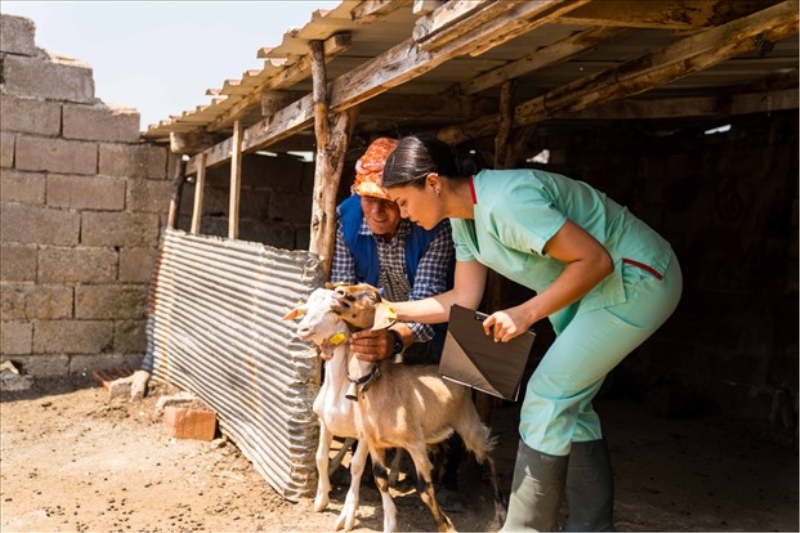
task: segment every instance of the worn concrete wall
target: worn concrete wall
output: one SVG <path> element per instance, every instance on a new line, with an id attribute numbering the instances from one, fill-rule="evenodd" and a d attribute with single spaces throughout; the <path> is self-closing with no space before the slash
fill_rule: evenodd
<path id="1" fill-rule="evenodd" d="M 686 288 L 680 306 L 668 323 L 621 365 L 609 384 L 641 397 L 654 414 L 689 416 L 712 409 L 760 419 L 775 417 L 788 398 L 796 412 L 798 375 L 798 111 L 780 113 L 748 115 L 724 121 L 732 125 L 730 131 L 706 135 L 705 131 L 724 123 L 698 120 L 675 123 L 610 123 L 586 129 L 577 127 L 564 136 L 558 133 L 540 140 L 540 148 L 552 148 L 551 168 L 594 184 L 655 228 L 671 242 L 682 265 Z"/>
<path id="2" fill-rule="evenodd" d="M 273 156 L 256 154 L 243 156 L 242 165 L 239 221 L 239 239 L 287 249 L 307 249 L 309 241 L 314 173 L 314 164 L 296 156 L 283 154 Z M 228 235 L 230 177 L 230 164 L 207 170 L 204 190 L 200 234 L 224 237 Z M 190 227 L 195 191 L 194 176 L 183 187 L 178 223 L 178 228 L 187 231 Z"/>
<path id="3" fill-rule="evenodd" d="M 58 56 L 35 47 L 35 24 L 27 18 L 3 15 L 0 19 L 0 61 L 2 65 L 0 96 L 0 280 L 0 360 L 13 360 L 34 376 L 58 376 L 124 364 L 137 367 L 146 350 L 145 323 L 148 286 L 168 206 L 170 191 L 168 166 L 175 163 L 165 148 L 140 142 L 138 111 L 108 106 L 94 96 L 93 69 L 77 60 Z"/>

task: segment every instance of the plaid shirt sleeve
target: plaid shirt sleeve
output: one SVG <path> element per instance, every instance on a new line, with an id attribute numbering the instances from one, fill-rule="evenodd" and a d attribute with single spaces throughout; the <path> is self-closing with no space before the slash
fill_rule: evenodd
<path id="1" fill-rule="evenodd" d="M 329 282 L 333 283 L 342 282 L 348 284 L 352 284 L 356 283 L 355 272 L 355 261 L 345 243 L 344 238 L 343 229 L 340 221 L 337 219 L 334 249 Z"/>
<path id="2" fill-rule="evenodd" d="M 449 220 L 443 220 L 437 227 L 437 234 L 430 243 L 417 268 L 416 276 L 413 282 L 413 287 L 409 295 L 409 300 L 419 300 L 445 292 L 451 288 L 448 283 L 448 273 L 453 266 L 455 258 L 451 226 Z M 434 333 L 431 325 L 414 323 L 408 323 L 409 328 L 415 333 L 417 342 L 425 342 L 431 339 Z"/>

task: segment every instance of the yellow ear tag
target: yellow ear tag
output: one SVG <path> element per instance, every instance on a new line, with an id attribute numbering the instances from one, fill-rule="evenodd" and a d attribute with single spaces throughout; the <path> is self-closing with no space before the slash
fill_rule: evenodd
<path id="1" fill-rule="evenodd" d="M 347 336 L 344 332 L 340 332 L 330 337 L 329 341 L 332 345 L 337 346 L 341 344 L 347 340 Z"/>

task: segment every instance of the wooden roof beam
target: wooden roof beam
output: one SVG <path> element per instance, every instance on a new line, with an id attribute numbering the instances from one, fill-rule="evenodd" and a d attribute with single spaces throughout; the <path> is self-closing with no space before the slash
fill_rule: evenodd
<path id="1" fill-rule="evenodd" d="M 591 106 L 644 92 L 654 87 L 666 84 L 753 49 L 757 46 L 757 37 L 774 42 L 798 32 L 798 0 L 786 0 L 782 3 L 729 23 L 685 38 L 613 68 L 577 80 L 517 106 L 514 115 L 514 126 L 519 127 L 585 109 Z M 464 124 L 442 129 L 436 135 L 443 141 L 454 144 L 491 135 L 497 127 L 498 115 L 492 115 Z"/>
<path id="2" fill-rule="evenodd" d="M 692 0 L 688 2 L 684 0 L 601 0 L 584 6 L 555 21 L 557 23 L 593 26 L 621 26 L 633 28 L 647 28 L 671 30 L 689 30 L 717 26 L 748 15 L 777 3 L 780 0 L 760 0 L 756 2 L 732 2 L 728 0 Z"/>
<path id="3" fill-rule="evenodd" d="M 311 73 L 311 58 L 307 55 L 290 65 L 264 82 L 257 85 L 237 103 L 224 113 L 219 116 L 205 128 L 208 132 L 213 132 L 230 127 L 235 121 L 243 116 L 249 111 L 261 104 L 261 94 L 265 89 L 278 88 L 291 85 L 307 78 Z M 324 52 L 326 61 L 329 61 L 342 53 L 351 46 L 352 36 L 350 32 L 344 32 L 332 36 L 324 41 Z"/>
<path id="4" fill-rule="evenodd" d="M 501 84 L 508 80 L 514 79 L 534 71 L 563 62 L 594 49 L 599 45 L 605 42 L 620 38 L 630 32 L 628 28 L 612 27 L 599 27 L 588 29 L 526 55 L 518 60 L 511 62 L 456 85 L 453 90 L 454 94 L 471 95 Z"/>
<path id="5" fill-rule="evenodd" d="M 426 52 L 419 49 L 414 40 L 410 38 L 364 64 L 332 81 L 330 85 L 330 111 L 337 112 L 358 105 L 375 96 L 422 75 L 452 58 L 477 51 L 482 53 L 549 22 L 571 9 L 578 7 L 589 0 L 539 0 L 535 2 L 521 2 L 512 10 L 472 32 L 460 36 L 435 52 Z M 312 95 L 308 95 L 249 128 L 244 133 L 243 147 L 244 152 L 254 151 L 280 141 L 309 127 L 314 120 L 314 104 Z M 205 151 L 209 168 L 222 164 L 230 159 L 230 138 Z M 196 155 L 188 162 L 187 172 L 192 175 L 195 171 Z M 544 1 L 551 9 L 543 12 L 541 6 Z"/>
<path id="6" fill-rule="evenodd" d="M 351 19 L 358 24 L 363 24 L 370 23 L 377 19 L 384 17 L 390 13 L 411 4 L 411 0 L 365 0 L 351 10 Z"/>
<path id="7" fill-rule="evenodd" d="M 567 114 L 559 118 L 567 120 L 653 120 L 698 117 L 723 117 L 755 113 L 776 112 L 798 108 L 798 88 L 745 93 L 713 97 L 682 97 L 640 100 L 630 99 L 618 100 L 573 113 Z"/>

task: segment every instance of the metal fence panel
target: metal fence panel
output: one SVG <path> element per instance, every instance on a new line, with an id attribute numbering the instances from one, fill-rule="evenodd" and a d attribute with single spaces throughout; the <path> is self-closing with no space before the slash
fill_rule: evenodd
<path id="1" fill-rule="evenodd" d="M 293 501 L 313 494 L 316 482 L 314 455 L 319 434 L 317 418 L 311 407 L 319 388 L 320 365 L 315 349 L 296 339 L 294 322 L 284 322 L 281 317 L 323 281 L 318 256 L 305 251 L 288 251 L 253 243 L 167 230 L 151 290 L 147 334 L 148 345 L 145 366 L 154 376 L 196 394 L 216 411 L 222 431 L 232 439 L 270 485 L 286 498 Z"/>

